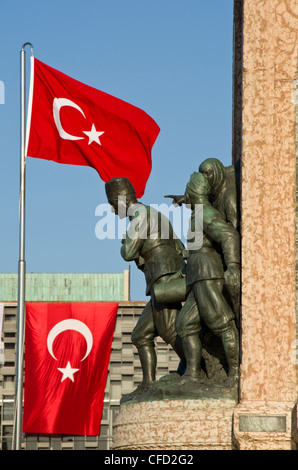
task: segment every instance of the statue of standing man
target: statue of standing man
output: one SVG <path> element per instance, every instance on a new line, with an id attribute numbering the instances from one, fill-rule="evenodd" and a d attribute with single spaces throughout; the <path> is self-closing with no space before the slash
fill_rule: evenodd
<path id="1" fill-rule="evenodd" d="M 121 254 L 126 261 L 135 261 L 138 268 L 144 272 L 146 283 L 146 295 L 150 295 L 151 299 L 145 307 L 131 335 L 132 341 L 137 348 L 142 368 L 143 378 L 142 383 L 130 394 L 122 398 L 121 402 L 130 400 L 147 392 L 151 385 L 155 382 L 157 361 L 154 340 L 155 336 L 160 336 L 166 343 L 170 344 L 182 361 L 185 362 L 181 338 L 177 333 L 175 327 L 176 320 L 181 307 L 181 303 L 157 303 L 155 298 L 153 289 L 156 284 L 165 283 L 171 275 L 184 267 L 185 263 L 182 254 L 184 247 L 181 241 L 174 236 L 173 228 L 167 218 L 152 208 L 138 202 L 134 188 L 128 178 L 118 177 L 107 182 L 105 186 L 108 200 L 117 215 L 122 218 L 128 216 L 130 220 L 130 226 L 125 237 L 122 241 Z"/>
<path id="2" fill-rule="evenodd" d="M 202 347 L 199 336 L 202 326 L 202 321 L 214 335 L 220 338 L 228 364 L 228 376 L 232 379 L 238 379 L 239 355 L 239 343 L 238 332 L 234 319 L 234 313 L 223 295 L 224 280 L 239 282 L 240 252 L 240 241 L 239 234 L 233 226 L 225 221 L 222 215 L 209 203 L 210 186 L 208 180 L 200 173 L 193 173 L 186 187 L 185 195 L 186 203 L 190 204 L 192 209 L 191 224 L 191 234 L 195 232 L 196 211 L 203 205 L 203 235 L 202 246 L 197 249 L 190 249 L 186 269 L 186 282 L 188 293 L 186 301 L 178 316 L 176 326 L 178 334 L 183 338 L 183 344 L 187 365 L 185 374 L 181 379 L 181 383 L 199 381 L 200 377 Z M 198 310 L 193 309 L 193 303 L 197 304 Z M 189 238 L 188 243 L 193 241 Z"/>

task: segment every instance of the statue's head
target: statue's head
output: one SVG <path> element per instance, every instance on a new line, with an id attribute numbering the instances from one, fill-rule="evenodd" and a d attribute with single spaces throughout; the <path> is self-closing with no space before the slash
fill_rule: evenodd
<path id="1" fill-rule="evenodd" d="M 136 192 L 133 186 L 128 178 L 124 177 L 115 177 L 105 183 L 105 187 L 107 198 L 109 203 L 113 208 L 116 214 L 121 218 L 126 217 L 126 210 L 128 206 L 137 202 Z"/>
<path id="2" fill-rule="evenodd" d="M 225 182 L 227 177 L 226 170 L 224 166 L 221 161 L 215 158 L 209 158 L 204 160 L 199 167 L 199 172 L 203 174 L 207 179 L 210 185 L 212 194 L 217 195 L 222 188 Z"/>
<path id="3" fill-rule="evenodd" d="M 210 190 L 210 185 L 207 178 L 204 177 L 202 173 L 198 172 L 194 172 L 191 176 L 189 181 L 187 184 L 185 192 L 186 198 L 186 202 L 192 205 L 197 204 L 201 204 L 209 200 Z"/>

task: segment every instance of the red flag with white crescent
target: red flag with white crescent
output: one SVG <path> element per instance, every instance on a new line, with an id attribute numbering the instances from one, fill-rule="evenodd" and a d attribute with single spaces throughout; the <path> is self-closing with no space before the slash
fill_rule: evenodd
<path id="1" fill-rule="evenodd" d="M 145 112 L 139 108 L 108 94 L 80 82 L 32 57 L 32 68 L 27 131 L 27 156 L 44 159 L 66 164 L 89 166 L 97 170 L 104 183 L 114 177 L 128 177 L 136 190 L 137 197 L 141 197 L 144 193 L 146 184 L 152 168 L 151 151 L 160 130 L 155 121 Z"/>
<path id="2" fill-rule="evenodd" d="M 26 306 L 25 349 L 25 375 L 23 429 L 23 433 L 46 434 L 99 435 L 105 389 L 111 348 L 117 315 L 118 303 L 111 302 L 85 303 L 64 303 L 28 302 Z"/>

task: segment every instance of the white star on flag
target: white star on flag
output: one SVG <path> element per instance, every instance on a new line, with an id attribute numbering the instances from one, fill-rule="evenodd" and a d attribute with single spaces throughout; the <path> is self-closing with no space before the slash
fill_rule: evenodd
<path id="1" fill-rule="evenodd" d="M 95 142 L 101 145 L 101 143 L 99 139 L 99 135 L 100 137 L 103 133 L 104 135 L 104 131 L 97 131 L 94 124 L 92 124 L 92 127 L 90 131 L 83 131 L 89 138 L 89 140 L 88 145 L 89 145 L 93 142 Z"/>
<path id="2" fill-rule="evenodd" d="M 74 381 L 74 373 L 80 370 L 78 369 L 72 368 L 70 362 L 68 361 L 66 368 L 57 368 L 63 375 L 61 381 L 61 382 L 68 378 L 72 380 L 73 383 Z"/>

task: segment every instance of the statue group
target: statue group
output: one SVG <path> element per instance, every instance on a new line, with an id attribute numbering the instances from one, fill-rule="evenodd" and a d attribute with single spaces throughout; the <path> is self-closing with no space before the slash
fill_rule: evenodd
<path id="1" fill-rule="evenodd" d="M 238 389 L 239 367 L 240 286 L 240 228 L 239 189 L 239 170 L 237 163 L 226 168 L 218 159 L 209 158 L 201 163 L 198 170 L 191 175 L 183 195 L 166 195 L 177 205 L 186 204 L 191 210 L 186 248 L 176 236 L 169 220 L 154 209 L 139 202 L 131 182 L 125 177 L 114 178 L 106 183 L 106 196 L 118 217 L 129 217 L 130 225 L 122 241 L 121 254 L 125 261 L 134 261 L 139 269 L 144 272 L 146 283 L 146 294 L 150 297 L 131 335 L 132 342 L 137 348 L 141 364 L 143 377 L 141 384 L 131 393 L 122 397 L 122 402 L 172 398 L 236 397 Z M 177 372 L 156 380 L 157 359 L 154 340 L 158 335 L 175 350 L 180 360 Z"/>

